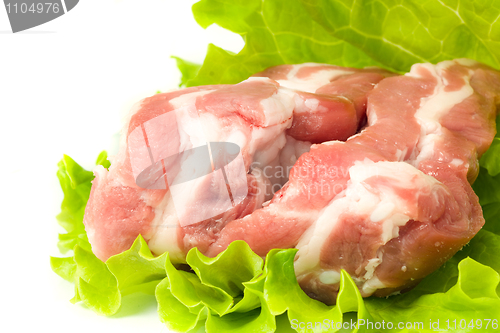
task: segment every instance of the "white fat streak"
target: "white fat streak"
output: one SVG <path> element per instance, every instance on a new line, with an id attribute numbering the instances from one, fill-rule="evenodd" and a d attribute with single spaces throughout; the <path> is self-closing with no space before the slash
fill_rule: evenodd
<path id="1" fill-rule="evenodd" d="M 471 66 L 478 63 L 465 59 L 460 59 L 452 61 L 447 61 L 434 65 L 428 63 L 413 65 L 410 72 L 404 75 L 412 77 L 422 77 L 419 73 L 420 68 L 425 68 L 436 78 L 436 85 L 432 95 L 421 99 L 419 108 L 415 114 L 415 117 L 421 128 L 420 138 L 417 147 L 418 154 L 414 160 L 409 162 L 416 166 L 422 161 L 429 159 L 433 156 L 435 143 L 442 139 L 443 134 L 440 119 L 445 115 L 456 105 L 460 103 L 473 94 L 473 90 L 469 82 L 473 72 L 471 69 L 463 78 L 465 83 L 459 90 L 451 91 L 444 91 L 449 84 L 444 77 L 444 73 L 446 69 L 457 63 L 467 66 Z"/>
<path id="2" fill-rule="evenodd" d="M 299 79 L 296 76 L 299 70 L 304 67 L 309 67 L 326 66 L 325 64 L 305 63 L 304 64 L 294 65 L 287 75 L 287 80 L 276 80 L 282 87 L 313 93 L 319 88 L 329 83 L 334 79 L 342 75 L 350 74 L 354 73 L 353 71 L 338 69 L 335 68 L 318 71 L 314 73 L 307 77 Z"/>
<path id="3" fill-rule="evenodd" d="M 122 115 L 121 124 L 121 128 L 119 136 L 118 148 L 118 152 L 114 155 L 108 156 L 108 160 L 112 163 L 109 169 L 110 172 L 116 169 L 119 169 L 124 162 L 127 155 L 128 143 L 127 145 L 128 135 L 128 131 L 130 123 L 131 117 L 135 114 L 141 109 L 144 99 L 143 99 L 133 105 L 130 110 Z M 116 176 L 122 183 L 132 186 L 134 185 L 128 183 L 122 176 L 120 172 L 113 172 Z"/>
<path id="4" fill-rule="evenodd" d="M 271 183 L 260 168 L 256 168 L 250 171 L 250 172 L 255 178 L 257 188 L 256 195 L 256 208 L 262 208 L 267 201 L 266 207 L 269 204 L 272 197 L 271 192 L 272 194 L 272 188 Z"/>
<path id="5" fill-rule="evenodd" d="M 373 278 L 375 269 L 382 263 L 382 257 L 383 255 L 380 251 L 377 256 L 377 258 L 373 258 L 368 260 L 368 264 L 365 267 L 366 272 L 363 278 L 368 280 L 369 279 Z"/>
<path id="6" fill-rule="evenodd" d="M 282 184 L 283 186 L 287 180 L 288 182 L 288 177 L 291 170 L 301 155 L 307 152 L 309 152 L 312 144 L 310 142 L 297 140 L 292 137 L 287 135 L 286 138 L 286 144 L 280 152 L 279 161 L 280 168 L 286 173 L 285 179 L 282 179 Z"/>
<path id="7" fill-rule="evenodd" d="M 269 149 L 259 151 L 257 156 L 251 166 L 251 169 L 260 170 L 269 182 L 269 188 L 267 192 L 267 200 L 271 199 L 275 192 L 281 188 L 288 180 L 290 172 L 299 157 L 304 153 L 309 151 L 311 143 L 297 140 L 287 135 L 284 137 L 280 135 L 278 141 L 277 139 Z M 285 142 L 285 146 L 281 147 L 284 138 Z M 274 155 L 274 159 L 269 161 L 269 160 Z M 277 156 L 273 154 L 277 152 Z"/>
<path id="8" fill-rule="evenodd" d="M 323 271 L 319 273 L 318 277 L 321 283 L 326 284 L 334 284 L 340 282 L 340 278 L 341 276 L 340 272 L 339 272 L 335 270 L 323 270 Z"/>
<path id="9" fill-rule="evenodd" d="M 251 138 L 247 147 L 249 155 L 253 156 L 253 165 L 262 169 L 266 166 L 270 165 L 278 157 L 281 150 L 286 145 L 286 140 L 285 129 L 289 126 L 288 122 L 283 123 L 268 127 L 253 127 L 251 133 Z"/>
<path id="10" fill-rule="evenodd" d="M 272 126 L 286 122 L 291 126 L 291 121 L 293 112 L 295 105 L 294 97 L 295 93 L 292 93 L 290 90 L 286 89 L 279 88 L 277 92 L 267 99 L 263 99 L 260 103 L 263 109 L 265 117 L 264 127 Z"/>
<path id="11" fill-rule="evenodd" d="M 319 100 L 314 98 L 308 98 L 310 99 L 306 99 L 304 103 L 308 110 L 311 110 L 312 112 L 323 111 L 327 108 L 320 108 L 319 105 Z"/>
<path id="12" fill-rule="evenodd" d="M 178 129 L 181 134 L 181 147 L 180 151 L 184 151 L 191 147 L 205 146 L 211 142 L 230 142 L 234 143 L 240 147 L 245 147 L 247 143 L 247 136 L 236 126 L 230 128 L 226 126 L 213 114 L 206 112 L 200 114 L 194 109 L 194 105 L 190 105 L 188 101 L 179 110 L 183 110 L 183 112 L 177 112 Z M 190 224 L 198 220 L 200 221 L 213 216 L 224 212 L 231 208 L 231 202 L 227 193 L 226 187 L 221 185 L 224 181 L 221 172 L 212 174 L 212 185 L 219 184 L 217 187 L 221 192 L 216 196 L 219 200 L 210 209 L 215 213 L 211 216 L 207 207 L 201 210 L 193 211 L 191 207 L 196 205 L 198 196 L 192 194 L 207 190 L 205 178 L 197 178 L 183 183 L 183 186 L 172 186 L 171 190 L 177 210 L 179 222 L 182 226 Z M 231 178 L 231 184 L 235 185 L 237 180 L 244 181 L 246 187 L 246 177 L 242 180 L 238 175 L 245 175 L 246 171 L 242 162 L 237 169 L 240 171 L 235 178 Z M 196 155 L 184 154 L 182 164 L 195 165 L 198 158 Z M 242 193 L 240 185 L 236 187 L 241 191 L 232 188 L 235 201 L 237 204 L 239 199 L 238 193 Z M 232 163 L 233 167 L 225 170 L 226 172 L 233 171 L 236 164 Z M 246 196 L 245 192 L 242 196 Z"/>
<path id="13" fill-rule="evenodd" d="M 170 99 L 170 104 L 176 109 L 170 112 L 175 112 L 180 139 L 179 152 L 181 152 L 196 147 L 207 145 L 207 139 L 205 133 L 208 128 L 207 128 L 206 124 L 202 124 L 200 117 L 195 105 L 197 97 L 202 96 L 210 92 L 211 91 L 201 91 L 188 94 L 185 94 L 171 100 Z"/>
<path id="14" fill-rule="evenodd" d="M 394 203 L 390 201 L 386 201 L 384 202 L 380 202 L 380 203 L 373 211 L 370 216 L 370 220 L 373 222 L 379 222 L 388 217 L 396 207 Z"/>
<path id="15" fill-rule="evenodd" d="M 471 59 L 465 58 L 454 59 L 455 62 L 461 64 L 461 65 L 471 67 L 479 65 L 479 62 L 476 61 Z"/>
<path id="16" fill-rule="evenodd" d="M 319 268 L 320 254 L 327 238 L 336 227 L 341 227 L 340 215 L 345 214 L 364 216 L 369 216 L 372 223 L 382 223 L 382 241 L 383 245 L 399 235 L 399 227 L 405 225 L 408 220 L 415 217 L 416 212 L 411 211 L 415 204 L 402 198 L 394 191 L 392 187 L 405 188 L 412 191 L 430 191 L 430 187 L 441 184 L 432 177 L 426 175 L 414 167 L 404 162 L 389 162 L 385 161 L 375 162 L 367 159 L 363 161 L 358 161 L 349 168 L 350 179 L 345 190 L 337 195 L 320 213 L 319 217 L 307 231 L 302 235 L 297 246 L 298 250 L 295 263 L 295 271 L 297 276 L 313 272 Z M 390 185 L 381 191 L 371 189 L 364 181 L 369 178 L 380 176 L 391 181 Z M 369 265 L 364 269 L 368 270 L 364 277 L 364 281 L 370 279 L 375 269 L 381 262 L 381 258 L 377 257 L 370 259 Z"/>
<path id="17" fill-rule="evenodd" d="M 170 192 L 167 192 L 159 205 L 155 209 L 155 216 L 151 223 L 151 228 L 148 234 L 143 236 L 148 240 L 148 246 L 154 254 L 159 255 L 165 252 L 169 252 L 170 259 L 175 263 L 180 263 L 185 261 L 185 256 L 180 247 L 178 239 L 178 233 L 180 225 Z"/>
<path id="18" fill-rule="evenodd" d="M 187 106 L 196 104 L 195 103 L 197 98 L 205 95 L 214 91 L 215 90 L 205 90 L 201 91 L 197 91 L 185 94 L 183 94 L 177 97 L 170 100 L 169 103 L 176 109 Z"/>
<path id="19" fill-rule="evenodd" d="M 362 285 L 361 290 L 363 296 L 368 296 L 373 294 L 376 290 L 385 288 L 388 287 L 375 276 L 373 276 L 367 281 Z"/>
<path id="20" fill-rule="evenodd" d="M 371 104 L 369 104 L 366 112 L 367 116 L 367 120 L 368 126 L 373 126 L 377 121 L 378 120 L 376 112 L 373 112 L 371 109 Z"/>
<path id="21" fill-rule="evenodd" d="M 204 146 L 208 144 L 208 142 L 205 134 L 206 126 L 203 126 L 198 113 L 194 104 L 196 99 L 193 95 L 192 98 L 193 104 L 186 103 L 175 110 L 175 114 L 177 122 L 177 126 L 180 142 L 178 152 L 182 152 L 187 151 L 192 148 Z M 182 161 L 179 161 L 180 165 L 187 163 L 192 159 L 196 159 L 196 156 L 189 154 L 182 154 Z M 176 180 L 175 179 L 168 179 L 170 184 Z"/>
<path id="22" fill-rule="evenodd" d="M 171 186 L 170 189 L 181 226 L 185 226 L 198 223 L 212 217 L 223 213 L 231 209 L 232 205 L 223 175 L 221 169 L 209 174 L 204 177 L 195 178 L 178 185 Z M 234 180 L 230 178 L 230 185 L 234 185 L 238 188 L 241 183 L 239 177 Z M 207 198 L 196 194 L 203 193 L 208 190 L 209 199 L 207 203 Z M 243 171 L 242 177 L 246 188 L 246 176 Z"/>
<path id="23" fill-rule="evenodd" d="M 310 97 L 300 94 L 294 93 L 294 100 L 295 104 L 294 113 L 295 115 L 303 113 L 309 114 L 319 112 L 325 112 L 329 110 L 320 104 L 320 101 L 316 98 Z M 348 99 L 342 96 L 337 97 L 345 100 L 348 101 Z"/>
<path id="24" fill-rule="evenodd" d="M 337 140 L 333 140 L 329 141 L 323 142 L 320 144 L 323 145 L 329 146 L 339 144 L 339 141 Z M 314 144 L 310 147 L 312 148 L 316 146 L 316 144 Z"/>
<path id="25" fill-rule="evenodd" d="M 455 158 L 449 163 L 455 166 L 459 166 L 465 163 L 464 162 L 464 161 L 460 159 L 456 158 Z"/>
<path id="26" fill-rule="evenodd" d="M 240 127 L 236 126 L 228 127 L 224 125 L 217 116 L 207 112 L 199 114 L 200 123 L 203 124 L 204 136 L 208 142 L 230 142 L 235 144 L 240 147 L 245 147 L 248 139 L 245 133 L 242 132 Z"/>

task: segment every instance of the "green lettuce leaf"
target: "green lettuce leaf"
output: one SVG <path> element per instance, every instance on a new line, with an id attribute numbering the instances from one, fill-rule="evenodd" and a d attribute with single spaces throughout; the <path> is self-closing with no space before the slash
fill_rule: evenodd
<path id="1" fill-rule="evenodd" d="M 484 229 L 500 235 L 500 116 L 498 116 L 496 120 L 497 132 L 493 142 L 489 149 L 480 159 L 480 171 L 478 177 L 474 183 L 473 188 L 478 197 L 483 210 L 483 215 L 485 219 L 485 224 Z"/>
<path id="2" fill-rule="evenodd" d="M 500 4 L 492 0 L 486 1 L 467 1 L 445 0 L 441 1 L 393 0 L 380 1 L 374 0 L 302 0 L 302 2 L 316 22 L 332 35 L 359 48 L 375 60 L 396 71 L 405 72 L 409 70 L 412 64 L 419 62 L 437 62 L 450 59 L 463 57 L 477 60 L 495 68 L 500 68 L 500 22 L 497 18 L 500 14 Z"/>
<path id="3" fill-rule="evenodd" d="M 290 327 L 298 332 L 335 332 L 341 329 L 345 319 L 344 313 L 357 312 L 357 319 L 369 320 L 373 318 L 367 311 L 360 293 L 354 282 L 348 274 L 342 270 L 339 292 L 335 306 L 328 306 L 307 296 L 297 283 L 293 266 L 296 249 L 278 250 L 269 251 L 266 260 L 265 275 L 267 275 L 264 285 L 264 291 L 266 301 L 273 315 L 277 316 L 287 311 Z M 358 329 L 355 325 L 352 332 L 366 332 L 364 328 Z M 351 327 L 350 322 L 346 327 Z"/>
<path id="4" fill-rule="evenodd" d="M 117 281 L 115 277 L 109 270 L 104 263 L 100 260 L 90 251 L 84 249 L 77 245 L 74 247 L 74 260 L 76 264 L 76 271 L 74 275 L 75 281 L 75 293 L 74 302 L 81 301 L 88 307 L 99 314 L 106 315 L 111 315 L 117 312 L 121 304 L 121 294 L 118 288 Z"/>
<path id="5" fill-rule="evenodd" d="M 201 67 L 201 65 L 183 59 L 175 56 L 170 57 L 176 60 L 176 62 L 177 66 L 182 75 L 181 80 L 179 84 L 179 87 L 186 86 L 188 82 L 189 81 L 195 77 L 198 73 Z"/>
<path id="6" fill-rule="evenodd" d="M 185 75 L 186 71 L 185 61 L 181 62 L 180 68 L 183 75 L 183 83 L 187 86 L 228 83 L 237 83 L 270 66 L 287 63 L 289 64 L 307 62 L 332 63 L 339 65 L 361 67 L 373 65 L 383 66 L 352 45 L 334 37 L 330 34 L 310 17 L 299 0 L 288 0 L 285 7 L 282 0 L 203 0 L 193 5 L 193 13 L 196 20 L 204 29 L 214 23 L 221 27 L 241 35 L 245 42 L 244 48 L 237 54 L 222 49 L 212 44 L 208 46 L 207 55 L 196 76 Z"/>
<path id="7" fill-rule="evenodd" d="M 197 22 L 205 28 L 214 23 L 243 37 L 245 47 L 237 54 L 210 44 L 202 66 L 188 66 L 179 58 L 179 67 L 183 75 L 182 84 L 188 86 L 239 82 L 251 75 L 273 65 L 312 62 L 328 63 L 342 66 L 361 67 L 376 65 L 398 72 L 407 72 L 415 62 L 438 62 L 444 60 L 463 57 L 474 59 L 500 69 L 500 20 L 496 20 L 500 13 L 500 5 L 491 0 L 481 2 L 448 0 L 444 1 L 391 0 L 382 2 L 375 0 L 288 0 L 285 7 L 280 0 L 203 0 L 193 5 L 193 13 Z"/>
<path id="8" fill-rule="evenodd" d="M 478 196 L 481 205 L 483 206 L 500 202 L 500 194 L 498 190 L 500 183 L 500 177 L 496 176 L 491 176 L 486 168 L 481 167 L 478 177 L 473 185 L 474 190 Z"/>
<path id="9" fill-rule="evenodd" d="M 56 217 L 60 224 L 67 232 L 59 235 L 59 249 L 63 254 L 73 249 L 73 256 L 64 258 L 50 257 L 51 268 L 60 276 L 67 280 L 75 283 L 75 295 L 71 301 L 75 303 L 80 301 L 100 315 L 111 315 L 117 311 L 121 303 L 121 295 L 118 290 L 115 277 L 110 273 L 105 264 L 92 253 L 90 244 L 87 237 L 83 223 L 84 210 L 90 194 L 91 182 L 94 177 L 92 172 L 84 169 L 69 156 L 64 155 L 62 160 L 58 163 L 59 169 L 57 174 L 64 196 L 61 206 L 61 213 Z M 107 159 L 107 153 L 104 151 L 99 154 L 95 165 L 101 165 L 109 169 L 110 163 Z"/>
<path id="10" fill-rule="evenodd" d="M 483 215 L 486 221 L 485 225 L 482 229 L 487 230 L 499 235 L 500 235 L 500 203 L 496 202 L 496 203 L 487 204 L 482 206 L 483 210 Z"/>
<path id="11" fill-rule="evenodd" d="M 71 301 L 75 303 L 82 301 L 85 305 L 97 313 L 103 315 L 111 315 L 116 313 L 121 305 L 122 296 L 138 291 L 153 294 L 157 284 L 166 276 L 164 266 L 166 254 L 155 258 L 140 234 L 130 249 L 110 258 L 105 264 L 92 253 L 83 224 L 83 213 L 90 194 L 91 182 L 94 177 L 93 173 L 84 169 L 68 156 L 64 155 L 63 159 L 58 163 L 59 169 L 57 173 L 64 196 L 61 208 L 61 212 L 57 217 L 60 224 L 66 229 L 67 233 L 60 235 L 59 248 L 63 254 L 73 249 L 72 256 L 63 258 L 51 257 L 50 261 L 52 269 L 63 278 L 75 284 L 75 295 Z M 110 163 L 107 159 L 107 154 L 104 150 L 98 157 L 95 163 L 109 169 Z"/>
<path id="12" fill-rule="evenodd" d="M 159 305 L 159 316 L 169 329 L 182 332 L 188 332 L 198 328 L 204 323 L 206 332 L 275 332 L 279 326 L 281 331 L 320 332 L 311 328 L 312 322 L 321 322 L 325 331 L 336 332 L 336 323 L 343 324 L 344 313 L 354 311 L 358 312 L 358 318 L 373 320 L 366 309 L 359 291 L 354 282 L 347 273 L 342 272 L 340 292 L 335 306 L 328 306 L 307 296 L 297 283 L 293 265 L 296 249 L 275 249 L 269 252 L 264 260 L 254 253 L 244 241 L 235 241 L 224 251 L 215 258 L 207 258 L 195 248 L 188 252 L 187 261 L 194 272 L 188 272 L 176 269 L 168 259 L 166 263 L 167 277 L 157 286 L 156 295 Z M 363 328 L 354 332 L 366 332 Z M 287 314 L 288 320 L 282 315 Z"/>
<path id="13" fill-rule="evenodd" d="M 153 256 L 142 236 L 138 235 L 130 249 L 109 258 L 105 263 L 100 260 L 90 251 L 76 245 L 73 250 L 73 256 L 61 258 L 51 256 L 51 267 L 58 275 L 71 282 L 75 283 L 75 295 L 71 301 L 74 303 L 82 301 L 86 306 L 101 315 L 112 315 L 118 312 L 122 303 L 122 297 L 128 294 L 139 292 L 154 295 L 156 287 L 166 276 L 165 265 L 167 253 L 157 257 Z"/>
<path id="14" fill-rule="evenodd" d="M 166 274 L 165 269 L 165 265 L 167 252 L 157 257 L 153 256 L 146 242 L 140 234 L 132 245 L 130 249 L 111 257 L 106 261 L 106 265 L 109 270 L 116 278 L 118 287 L 122 295 L 138 292 L 154 295 L 156 285 L 165 278 Z"/>
<path id="15" fill-rule="evenodd" d="M 198 75 L 199 70 L 200 72 L 201 65 L 193 62 L 182 59 L 178 57 L 173 56 L 170 58 L 174 58 L 178 68 L 182 75 L 181 78 L 181 82 L 179 83 L 179 87 L 182 87 L 187 85 L 188 81 L 189 81 Z"/>
<path id="16" fill-rule="evenodd" d="M 466 331 L 473 331 L 469 325 L 473 323 L 474 327 L 478 327 L 478 320 L 485 324 L 484 319 L 498 319 L 498 311 L 500 304 L 500 298 L 496 290 L 500 281 L 499 273 L 492 268 L 481 264 L 470 258 L 464 258 L 457 266 L 458 274 L 456 283 L 445 292 L 438 291 L 432 293 L 416 296 L 417 291 L 386 299 L 369 298 L 365 303 L 377 323 L 385 322 L 388 329 L 379 331 L 384 332 L 395 332 L 388 326 L 391 322 L 393 328 L 399 328 L 396 332 L 435 332 L 439 330 L 446 331 L 456 331 L 465 323 Z M 397 327 L 401 323 L 410 323 L 411 327 Z M 489 324 L 491 329 L 485 331 L 494 331 Z"/>
<path id="17" fill-rule="evenodd" d="M 194 272 L 189 272 L 178 270 L 167 260 L 166 268 L 167 276 L 157 287 L 156 294 L 158 301 L 160 318 L 170 329 L 182 332 L 187 332 L 195 328 L 201 323 L 205 323 L 206 332 L 230 332 L 236 329 L 248 332 L 273 332 L 276 327 L 273 317 L 262 301 L 262 291 L 258 289 L 247 288 L 248 283 L 253 284 L 263 278 L 263 259 L 251 251 L 247 244 L 241 241 L 231 243 L 226 250 L 214 258 L 208 258 L 203 255 L 195 248 L 189 251 L 186 262 L 190 265 Z"/>
<path id="18" fill-rule="evenodd" d="M 435 326 L 439 319 L 441 330 L 447 331 L 446 320 L 451 324 L 455 319 L 458 324 L 462 320 L 466 320 L 468 325 L 473 320 L 487 318 L 491 319 L 498 318 L 498 309 L 500 298 L 496 289 L 500 288 L 499 282 L 500 264 L 500 236 L 483 229 L 460 251 L 439 269 L 425 278 L 419 285 L 409 292 L 394 297 L 384 298 L 372 298 L 365 299 L 366 306 L 376 322 L 392 322 L 396 329 L 399 322 L 423 323 L 418 332 L 436 332 L 431 325 L 431 321 Z M 396 332 L 410 332 L 411 330 L 401 329 Z"/>
<path id="19" fill-rule="evenodd" d="M 70 157 L 65 154 L 58 164 L 57 178 L 58 177 L 64 196 L 61 206 L 61 211 L 56 217 L 59 223 L 67 232 L 59 235 L 58 249 L 63 253 L 73 249 L 76 244 L 83 248 L 90 250 L 90 245 L 84 228 L 83 221 L 84 210 L 90 194 L 91 185 L 91 181 L 94 177 L 92 172 L 85 170 Z M 107 159 L 107 153 L 104 151 L 99 154 L 96 164 L 109 168 L 110 163 Z"/>
<path id="20" fill-rule="evenodd" d="M 77 268 L 75 262 L 74 257 L 66 257 L 62 258 L 56 257 L 51 257 L 50 262 L 52 270 L 67 281 L 74 282 Z"/>

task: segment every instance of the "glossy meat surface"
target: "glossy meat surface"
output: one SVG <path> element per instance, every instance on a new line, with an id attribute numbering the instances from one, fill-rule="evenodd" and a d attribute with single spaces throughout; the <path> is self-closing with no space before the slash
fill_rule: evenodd
<path id="1" fill-rule="evenodd" d="M 168 251 L 173 261 L 182 262 L 188 250 L 197 246 L 207 256 L 215 256 L 235 240 L 245 240 L 256 253 L 263 256 L 273 248 L 298 248 L 294 269 L 300 285 L 308 295 L 329 304 L 334 303 L 339 285 L 340 269 L 345 269 L 355 280 L 363 296 L 384 296 L 410 288 L 441 265 L 472 238 L 484 223 L 478 200 L 470 185 L 478 175 L 478 157 L 489 147 L 495 134 L 495 119 L 500 101 L 500 73 L 466 58 L 437 64 L 416 64 L 408 74 L 398 76 L 375 67 L 363 70 L 316 64 L 284 65 L 270 68 L 239 84 L 197 87 L 156 95 L 141 101 L 130 115 L 123 133 L 121 148 L 109 171 L 98 167 L 84 221 L 94 253 L 103 260 L 128 248 L 138 234 L 142 234 L 155 255 Z"/>

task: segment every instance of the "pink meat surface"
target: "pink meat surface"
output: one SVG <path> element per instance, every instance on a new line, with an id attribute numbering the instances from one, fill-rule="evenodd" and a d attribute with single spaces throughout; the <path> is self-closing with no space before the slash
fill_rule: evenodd
<path id="1" fill-rule="evenodd" d="M 491 145 L 495 132 L 495 118 L 500 101 L 500 73 L 470 60 L 461 59 L 437 64 L 416 64 L 405 76 L 397 76 L 380 69 L 372 68 L 363 70 L 316 64 L 288 65 L 273 67 L 240 84 L 191 88 L 146 98 L 132 111 L 123 134 L 121 148 L 109 171 L 98 167 L 84 221 L 94 253 L 103 260 L 128 248 L 138 234 L 142 234 L 155 255 L 169 250 L 172 260 L 181 263 L 189 249 L 196 246 L 206 255 L 215 256 L 235 240 L 245 240 L 256 253 L 263 256 L 273 248 L 296 248 L 295 269 L 299 283 L 307 294 L 328 304 L 335 302 L 340 280 L 340 270 L 344 269 L 353 277 L 363 296 L 386 296 L 412 287 L 447 260 L 473 237 L 484 223 L 478 200 L 470 185 L 477 177 L 479 156 Z M 204 168 L 197 166 L 198 177 L 177 185 L 190 161 L 211 142 L 235 143 L 239 148 L 238 156 L 218 171 L 215 159 Z"/>
<path id="2" fill-rule="evenodd" d="M 142 101 L 131 112 L 124 128 L 120 151 L 114 158 L 110 171 L 97 168 L 91 197 L 87 206 L 84 222 L 95 254 L 103 260 L 128 248 L 139 233 L 143 235 L 154 253 L 169 251 L 174 260 L 182 261 L 186 252 L 195 246 L 203 250 L 216 241 L 227 222 L 241 218 L 260 208 L 287 181 L 289 171 L 300 155 L 309 150 L 312 141 L 336 139 L 344 140 L 357 130 L 358 125 L 356 112 L 351 102 L 342 97 L 323 94 L 320 101 L 315 94 L 283 88 L 274 80 L 263 77 L 254 77 L 239 84 L 196 87 L 153 96 Z M 240 158 L 224 169 L 225 173 L 215 172 L 209 176 L 186 182 L 181 188 L 173 186 L 179 178 L 186 178 L 182 163 L 201 164 L 196 156 L 211 142 L 228 142 L 236 144 L 240 149 Z M 320 119 L 314 124 L 309 118 L 308 125 L 293 127 L 292 119 L 307 119 L 307 114 L 314 103 L 318 104 L 315 119 Z M 344 114 L 334 113 L 321 116 L 323 110 L 339 109 L 339 105 L 345 109 Z M 238 190 L 226 182 L 229 175 L 234 178 L 237 173 Z M 332 131 L 320 123 L 339 119 Z M 215 165 L 196 166 L 210 173 Z M 287 133 L 288 128 L 293 133 L 303 131 L 302 135 L 295 138 Z M 311 127 L 304 131 L 301 127 Z M 202 174 L 203 170 L 193 171 Z"/>
<path id="3" fill-rule="evenodd" d="M 368 96 L 367 127 L 344 142 L 333 141 L 312 146 L 310 151 L 300 157 L 292 170 L 288 183 L 274 197 L 269 205 L 256 214 L 228 223 L 208 252 L 212 256 L 224 249 L 234 239 L 243 239 L 262 254 L 279 244 L 288 243 L 286 247 L 298 247 L 295 265 L 296 275 L 301 286 L 308 295 L 329 304 L 334 303 L 339 285 L 341 269 L 345 269 L 355 280 L 363 296 L 385 296 L 413 287 L 424 277 L 439 267 L 471 239 L 484 223 L 478 200 L 470 185 L 477 175 L 477 159 L 493 139 L 495 132 L 495 119 L 500 91 L 500 73 L 466 59 L 433 64 L 415 64 L 409 74 L 383 79 Z M 256 230 L 262 229 L 263 214 L 267 215 L 267 229 L 265 242 Z"/>
<path id="4" fill-rule="evenodd" d="M 268 188 L 273 184 L 259 170 L 279 158 L 281 150 L 286 144 L 285 130 L 291 125 L 293 98 L 279 90 L 279 86 L 275 81 L 264 78 L 254 78 L 235 85 L 191 88 L 153 96 L 140 102 L 131 113 L 124 129 L 119 153 L 114 157 L 109 172 L 101 167 L 96 168 L 91 195 L 86 210 L 84 222 L 94 253 L 102 260 L 128 249 L 139 234 L 144 236 L 154 253 L 169 251 L 174 260 L 182 261 L 186 252 L 193 246 L 204 248 L 228 221 L 244 216 L 261 207 L 262 203 L 273 195 Z M 196 156 L 196 152 L 208 152 L 207 144 L 227 141 L 240 147 L 239 156 L 220 172 L 213 172 L 210 159 L 203 160 Z M 191 170 L 181 163 L 191 163 L 197 164 L 207 163 L 206 178 L 201 174 L 178 187 L 176 183 Z M 192 172 L 203 173 L 204 165 L 195 165 Z M 227 183 L 223 177 L 231 177 L 232 182 Z"/>
<path id="5" fill-rule="evenodd" d="M 471 239 L 483 225 L 484 221 L 478 200 L 469 183 L 477 176 L 477 159 L 492 142 L 495 132 L 495 119 L 500 91 L 500 73 L 468 60 L 446 61 L 434 66 L 427 64 L 414 65 L 406 76 L 388 78 L 380 82 L 368 97 L 368 128 L 344 143 L 356 149 L 360 146 L 376 150 L 385 161 L 363 160 L 362 153 L 349 171 L 349 180 L 344 192 L 335 197 L 323 210 L 324 218 L 320 217 L 301 239 L 295 267 L 300 284 L 308 294 L 327 303 L 333 303 L 338 286 L 340 269 L 344 269 L 352 275 L 364 296 L 372 295 L 385 296 L 413 287 L 424 277 L 439 267 Z M 342 155 L 337 143 L 330 147 Z"/>
<path id="6" fill-rule="evenodd" d="M 333 140 L 345 140 L 354 134 L 365 121 L 367 95 L 380 80 L 395 74 L 379 68 L 371 68 L 359 69 L 311 63 L 297 65 L 281 65 L 272 67 L 254 75 L 268 77 L 277 81 L 282 87 L 290 89 L 296 92 L 294 114 L 292 126 L 287 130 L 287 134 L 298 140 L 320 143 Z"/>

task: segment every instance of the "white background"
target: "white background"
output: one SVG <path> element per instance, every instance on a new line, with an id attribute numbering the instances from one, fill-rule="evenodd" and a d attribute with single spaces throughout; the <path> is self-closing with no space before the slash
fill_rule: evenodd
<path id="1" fill-rule="evenodd" d="M 201 64 L 209 41 L 237 53 L 243 45 L 241 38 L 214 26 L 204 30 L 195 23 L 191 11 L 192 0 L 82 0 L 73 10 L 55 20 L 23 32 L 12 34 L 5 8 L 0 6 L 0 110 L 1 174 L 4 178 L 0 199 L 2 215 L 0 278 L 2 311 L 1 332 L 34 332 L 49 330 L 53 332 L 168 332 L 157 317 L 155 298 L 142 296 L 137 303 L 130 296 L 124 300 L 127 305 L 114 317 L 100 317 L 80 304 L 74 305 L 69 302 L 73 295 L 73 286 L 50 271 L 49 256 L 60 256 L 56 245 L 58 232 L 62 231 L 55 219 L 63 196 L 56 177 L 57 165 L 63 154 L 69 155 L 86 168 L 92 167 L 99 152 L 104 149 L 112 149 L 113 136 L 119 131 L 121 117 L 136 101 L 153 94 L 158 90 L 165 91 L 176 88 L 180 79 L 172 54 Z"/>

